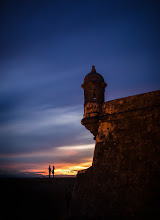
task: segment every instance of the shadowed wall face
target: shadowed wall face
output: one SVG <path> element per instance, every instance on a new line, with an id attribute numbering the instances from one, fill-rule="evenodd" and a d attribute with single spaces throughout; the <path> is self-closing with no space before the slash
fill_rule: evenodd
<path id="1" fill-rule="evenodd" d="M 111 107 L 112 101 L 110 102 L 109 106 L 112 113 L 104 116 L 99 122 L 98 134 L 96 140 L 96 144 L 93 163 L 93 166 L 99 167 L 97 171 L 102 170 L 109 176 L 103 180 L 106 181 L 106 189 L 104 189 L 104 194 L 110 201 L 110 206 L 123 215 L 127 215 L 132 216 L 147 213 L 152 213 L 156 203 L 157 199 L 154 199 L 158 196 L 152 191 L 156 189 L 158 194 L 158 185 L 157 178 L 160 171 L 159 165 L 160 141 L 159 130 L 160 126 L 159 121 L 160 110 L 158 106 L 160 103 L 159 92 L 155 92 L 113 101 L 113 107 Z M 107 112 L 107 103 L 105 103 L 103 111 Z M 109 193 L 107 188 L 111 191 Z"/>
<path id="2" fill-rule="evenodd" d="M 138 218 L 141 217 L 148 217 L 152 218 L 159 213 L 158 205 L 160 201 L 159 178 L 160 170 L 159 166 L 160 144 L 160 129 L 160 91 L 156 91 L 154 92 L 148 93 L 107 102 L 102 105 L 101 114 L 98 121 L 98 132 L 96 138 L 96 143 L 93 161 L 93 166 L 84 172 L 78 174 L 73 194 L 73 198 L 77 201 L 80 208 L 79 214 L 89 216 L 96 219 L 99 216 L 103 217 L 120 216 L 124 216 L 129 217 L 134 216 Z"/>

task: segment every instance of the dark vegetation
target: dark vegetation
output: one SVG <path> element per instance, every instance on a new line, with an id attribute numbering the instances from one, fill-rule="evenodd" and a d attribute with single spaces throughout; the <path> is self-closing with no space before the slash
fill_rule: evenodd
<path id="1" fill-rule="evenodd" d="M 29 219 L 44 219 L 63 220 L 68 219 L 68 212 L 72 189 L 74 184 L 75 178 L 54 178 L 49 179 L 45 178 L 35 178 L 15 179 L 9 178 L 11 179 L 0 179 L 0 184 L 1 206 L 1 216 L 3 216 L 3 219 Z"/>

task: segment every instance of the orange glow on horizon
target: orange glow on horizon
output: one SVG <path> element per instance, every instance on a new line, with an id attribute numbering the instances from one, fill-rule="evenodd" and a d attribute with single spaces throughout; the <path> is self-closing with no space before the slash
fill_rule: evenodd
<path id="1" fill-rule="evenodd" d="M 0 155 L 0 158 L 6 158 L 4 159 L 12 158 L 14 162 L 14 163 L 9 162 L 11 163 L 4 164 L 0 167 L 5 170 L 4 171 L 4 172 L 9 170 L 10 173 L 14 175 L 29 176 L 37 177 L 44 176 L 44 177 L 49 175 L 48 170 L 49 165 L 51 166 L 51 170 L 53 165 L 55 166 L 55 176 L 75 176 L 79 170 L 83 170 L 88 168 L 92 165 L 94 146 L 94 144 L 90 144 L 88 145 L 65 146 L 63 146 L 55 148 L 54 147 L 50 149 L 27 153 L 6 155 Z M 28 158 L 32 162 L 27 162 Z M 24 158 L 25 160 L 26 162 L 24 162 Z M 19 161 L 18 163 L 15 161 Z M 63 161 L 65 162 L 60 162 Z"/>
<path id="2" fill-rule="evenodd" d="M 55 170 L 55 175 L 76 175 L 79 170 L 83 170 L 86 169 L 92 165 L 92 162 L 86 162 L 88 163 L 84 163 L 73 166 L 73 165 L 66 166 Z"/>
<path id="3" fill-rule="evenodd" d="M 85 162 L 77 164 L 65 164 L 67 163 L 61 164 L 54 164 L 55 168 L 55 172 L 54 170 L 55 176 L 59 176 L 63 175 L 68 176 L 72 175 L 74 176 L 78 174 L 76 173 L 80 170 L 83 170 L 89 168 L 92 164 L 92 158 L 87 158 L 89 159 Z M 23 170 L 23 172 L 27 172 L 30 173 L 30 172 L 44 176 L 48 175 L 48 166 L 50 165 L 46 164 L 43 164 L 39 165 L 39 167 L 40 169 L 37 168 L 33 169 L 29 169 Z M 50 164 L 51 168 L 52 170 L 52 164 Z"/>

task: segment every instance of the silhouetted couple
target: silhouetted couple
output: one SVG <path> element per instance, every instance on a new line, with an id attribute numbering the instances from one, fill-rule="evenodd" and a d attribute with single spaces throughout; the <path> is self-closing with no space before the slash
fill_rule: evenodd
<path id="1" fill-rule="evenodd" d="M 51 174 L 51 169 L 50 164 L 48 170 L 49 168 L 49 179 Z M 54 165 L 52 171 L 53 177 L 54 179 Z"/>

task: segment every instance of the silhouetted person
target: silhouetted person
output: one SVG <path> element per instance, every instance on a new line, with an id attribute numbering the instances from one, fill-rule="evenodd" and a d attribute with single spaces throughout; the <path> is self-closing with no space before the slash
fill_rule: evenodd
<path id="1" fill-rule="evenodd" d="M 49 177 L 50 179 L 51 169 L 50 164 L 48 170 L 49 168 Z"/>
<path id="2" fill-rule="evenodd" d="M 54 167 L 55 169 L 54 165 L 52 171 L 53 177 L 54 179 Z"/>

